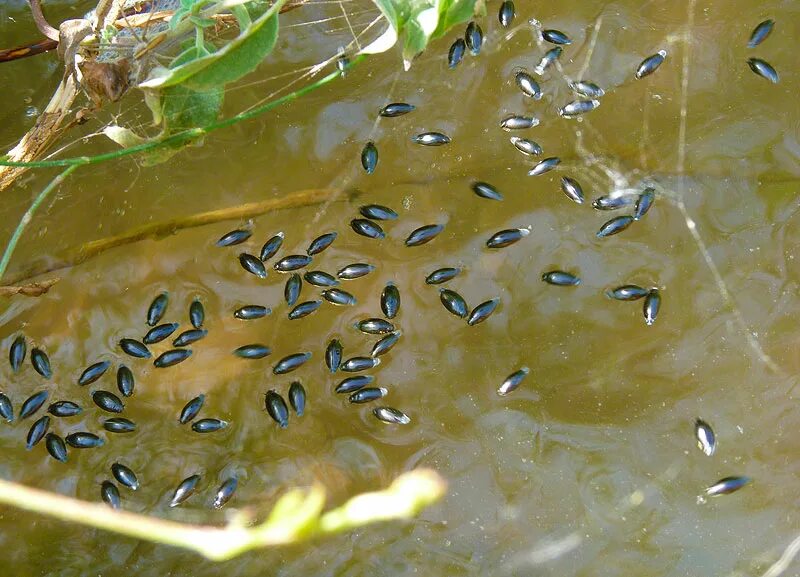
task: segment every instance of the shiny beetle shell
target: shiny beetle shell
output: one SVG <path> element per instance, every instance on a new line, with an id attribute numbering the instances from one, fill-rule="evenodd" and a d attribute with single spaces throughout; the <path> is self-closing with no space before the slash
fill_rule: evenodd
<path id="1" fill-rule="evenodd" d="M 111 465 L 111 472 L 115 479 L 123 486 L 134 491 L 138 490 L 139 486 L 139 482 L 137 476 L 132 469 L 120 463 L 116 462 Z"/>
<path id="2" fill-rule="evenodd" d="M 343 347 L 338 339 L 332 339 L 327 345 L 325 353 L 325 363 L 331 374 L 337 372 L 341 364 L 343 352 Z"/>
<path id="3" fill-rule="evenodd" d="M 763 42 L 770 34 L 774 26 L 774 21 L 770 18 L 759 23 L 752 32 L 747 45 L 748 48 L 754 48 Z"/>
<path id="4" fill-rule="evenodd" d="M 240 253 L 238 258 L 241 266 L 244 270 L 262 279 L 266 278 L 267 276 L 266 268 L 261 260 L 253 255 L 248 253 Z"/>
<path id="5" fill-rule="evenodd" d="M 58 401 L 51 404 L 47 409 L 50 414 L 56 417 L 64 418 L 78 415 L 82 413 L 83 409 L 77 404 L 71 401 Z"/>
<path id="6" fill-rule="evenodd" d="M 448 67 L 453 70 L 463 59 L 466 52 L 466 43 L 464 39 L 458 37 L 451 46 L 448 53 Z"/>
<path id="7" fill-rule="evenodd" d="M 380 304 L 382 311 L 387 319 L 394 319 L 398 313 L 401 304 L 400 293 L 397 287 L 393 282 L 388 282 L 381 293 Z"/>
<path id="8" fill-rule="evenodd" d="M 304 274 L 304 278 L 310 285 L 321 287 L 333 287 L 337 286 L 341 283 L 332 275 L 323 271 L 308 271 Z"/>
<path id="9" fill-rule="evenodd" d="M 381 387 L 366 387 L 368 388 L 363 388 L 351 394 L 348 399 L 350 403 L 361 404 L 373 401 L 385 397 L 389 391 L 385 388 Z"/>
<path id="10" fill-rule="evenodd" d="M 465 318 L 469 312 L 466 302 L 461 295 L 454 291 L 449 289 L 440 289 L 440 301 L 447 310 L 454 315 L 460 318 Z"/>
<path id="11" fill-rule="evenodd" d="M 206 337 L 208 333 L 208 331 L 204 329 L 191 329 L 181 333 L 180 335 L 173 340 L 172 345 L 176 347 L 184 347 L 192 344 Z"/>
<path id="12" fill-rule="evenodd" d="M 221 509 L 233 496 L 238 486 L 238 480 L 236 476 L 226 479 L 216 491 L 212 504 L 213 509 Z"/>
<path id="13" fill-rule="evenodd" d="M 425 282 L 430 285 L 441 284 L 451 280 L 461 273 L 461 269 L 453 267 L 444 267 L 446 268 L 441 268 L 434 271 L 427 276 Z"/>
<path id="14" fill-rule="evenodd" d="M 300 381 L 295 381 L 289 386 L 288 396 L 290 404 L 297 416 L 303 416 L 306 402 L 306 392 Z"/>
<path id="15" fill-rule="evenodd" d="M 394 331 L 394 325 L 388 321 L 378 318 L 369 318 L 357 322 L 355 326 L 359 331 L 369 334 L 385 334 Z"/>
<path id="16" fill-rule="evenodd" d="M 69 434 L 64 438 L 67 444 L 74 448 L 82 449 L 87 448 L 96 448 L 104 445 L 106 443 L 103 439 L 92 433 L 83 431 L 80 431 Z"/>
<path id="17" fill-rule="evenodd" d="M 27 347 L 24 337 L 25 336 L 19 335 L 13 341 L 9 350 L 9 361 L 13 372 L 17 373 L 24 360 L 26 355 Z"/>
<path id="18" fill-rule="evenodd" d="M 193 420 L 198 415 L 204 404 L 205 398 L 205 394 L 201 394 L 188 401 L 179 414 L 179 421 L 181 424 L 185 424 Z"/>
<path id="19" fill-rule="evenodd" d="M 508 131 L 517 130 L 522 130 L 532 128 L 538 125 L 539 121 L 536 117 L 517 115 L 510 115 L 503 118 L 500 122 L 500 127 L 504 130 Z"/>
<path id="20" fill-rule="evenodd" d="M 397 212 L 390 208 L 383 205 L 372 204 L 368 205 L 364 205 L 359 208 L 359 211 L 361 215 L 368 219 L 377 220 L 394 220 L 398 218 Z"/>
<path id="21" fill-rule="evenodd" d="M 262 318 L 272 312 L 268 307 L 257 305 L 246 305 L 241 307 L 234 312 L 234 317 L 241 320 L 252 320 Z"/>
<path id="22" fill-rule="evenodd" d="M 31 363 L 35 371 L 43 377 L 47 379 L 52 378 L 52 371 L 48 355 L 45 352 L 38 348 L 32 348 L 30 357 Z"/>
<path id="23" fill-rule="evenodd" d="M 667 55 L 666 50 L 659 50 L 658 52 L 644 59 L 639 65 L 635 73 L 635 78 L 640 79 L 650 75 L 658 69 L 664 61 Z"/>
<path id="24" fill-rule="evenodd" d="M 276 262 L 273 266 L 274 270 L 282 273 L 295 271 L 302 268 L 306 267 L 311 264 L 312 258 L 307 255 L 289 255 Z"/>
<path id="25" fill-rule="evenodd" d="M 353 392 L 361 389 L 372 383 L 375 378 L 371 375 L 358 375 L 343 379 L 337 386 L 334 391 L 338 394 L 344 394 Z"/>
<path id="26" fill-rule="evenodd" d="M 474 193 L 478 196 L 485 199 L 501 201 L 503 200 L 502 194 L 493 186 L 485 182 L 478 181 L 473 183 L 471 187 Z"/>
<path id="27" fill-rule="evenodd" d="M 502 27 L 509 28 L 513 22 L 515 15 L 515 8 L 513 0 L 504 0 L 500 7 L 498 15 L 498 19 Z"/>
<path id="28" fill-rule="evenodd" d="M 708 496 L 717 496 L 730 494 L 742 488 L 751 482 L 751 478 L 744 476 L 729 476 L 721 479 L 706 489 L 704 493 Z"/>
<path id="29" fill-rule="evenodd" d="M 749 58 L 747 62 L 750 68 L 756 75 L 760 76 L 774 84 L 778 83 L 780 79 L 778 73 L 772 65 L 762 59 L 756 58 Z"/>
<path id="30" fill-rule="evenodd" d="M 254 343 L 241 346 L 233 351 L 234 355 L 244 359 L 261 359 L 271 354 L 271 348 L 258 343 Z"/>
<path id="31" fill-rule="evenodd" d="M 341 366 L 341 370 L 347 372 L 358 372 L 372 369 L 380 364 L 380 359 L 371 356 L 369 357 L 359 357 L 352 357 L 346 360 Z"/>
<path id="32" fill-rule="evenodd" d="M 44 437 L 48 430 L 50 422 L 50 417 L 46 415 L 37 420 L 30 428 L 26 437 L 26 449 L 29 450 L 39 443 L 43 437 Z"/>
<path id="33" fill-rule="evenodd" d="M 292 273 L 285 283 L 284 292 L 284 297 L 288 306 L 294 306 L 298 301 L 302 288 L 302 279 L 298 273 Z"/>
<path id="34" fill-rule="evenodd" d="M 405 246 L 412 247 L 419 246 L 429 242 L 438 236 L 444 229 L 444 225 L 436 224 L 426 225 L 418 228 L 411 232 L 405 241 Z"/>
<path id="35" fill-rule="evenodd" d="M 240 244 L 249 239 L 253 231 L 241 229 L 233 230 L 225 234 L 216 241 L 216 246 L 221 247 L 231 246 Z"/>
<path id="36" fill-rule="evenodd" d="M 483 32 L 479 25 L 472 20 L 467 26 L 465 33 L 465 39 L 466 45 L 469 49 L 472 55 L 476 56 L 480 53 L 483 41 Z"/>
<path id="37" fill-rule="evenodd" d="M 496 393 L 500 396 L 505 396 L 517 389 L 530 372 L 527 367 L 522 367 L 522 368 L 514 372 L 507 377 L 498 389 Z"/>
<path id="38" fill-rule="evenodd" d="M 202 304 L 199 300 L 195 299 L 191 304 L 189 310 L 189 315 L 190 321 L 193 327 L 198 329 L 202 327 L 205 319 L 205 313 L 204 308 Z"/>
<path id="39" fill-rule="evenodd" d="M 659 313 L 661 302 L 660 292 L 656 289 L 651 289 L 645 299 L 643 307 L 643 312 L 646 325 L 649 326 L 653 325 Z"/>
<path id="40" fill-rule="evenodd" d="M 698 448 L 707 456 L 712 456 L 716 449 L 716 439 L 714 431 L 709 424 L 698 417 L 695 422 L 694 430 Z"/>
<path id="41" fill-rule="evenodd" d="M 578 277 L 570 273 L 562 271 L 555 270 L 553 271 L 549 271 L 542 274 L 542 280 L 548 284 L 559 286 L 578 286 L 581 281 Z"/>
<path id="42" fill-rule="evenodd" d="M 119 341 L 119 345 L 123 352 L 134 358 L 149 358 L 153 355 L 143 343 L 131 338 L 124 338 Z"/>
<path id="43" fill-rule="evenodd" d="M 266 241 L 260 252 L 260 259 L 264 262 L 273 257 L 279 250 L 283 243 L 285 236 L 283 232 L 278 232 L 278 233 Z"/>
<path id="44" fill-rule="evenodd" d="M 114 433 L 128 433 L 136 431 L 136 424 L 132 421 L 128 419 L 120 417 L 106 419 L 103 423 L 103 427 L 108 431 Z"/>
<path id="45" fill-rule="evenodd" d="M 541 99 L 542 95 L 542 91 L 540 85 L 530 74 L 525 71 L 518 71 L 515 76 L 515 80 L 516 84 L 523 94 L 535 100 Z"/>
<path id="46" fill-rule="evenodd" d="M 169 300 L 168 293 L 162 292 L 153 300 L 148 308 L 146 316 L 146 321 L 149 326 L 156 326 L 163 316 L 168 305 Z"/>
<path id="47" fill-rule="evenodd" d="M 12 422 L 14 418 L 13 413 L 13 406 L 8 396 L 3 393 L 0 393 L 0 416 L 8 422 Z"/>
<path id="48" fill-rule="evenodd" d="M 335 232 L 330 232 L 321 235 L 312 240 L 307 249 L 307 255 L 310 257 L 318 254 L 330 247 L 339 234 Z"/>
<path id="49" fill-rule="evenodd" d="M 602 238 L 618 234 L 629 227 L 634 221 L 633 217 L 626 215 L 613 218 L 603 224 L 596 234 L 596 238 Z"/>
<path id="50" fill-rule="evenodd" d="M 614 194 L 596 198 L 592 203 L 593 208 L 597 210 L 617 210 L 617 209 L 629 206 L 635 203 L 637 197 L 629 194 Z"/>
<path id="51" fill-rule="evenodd" d="M 373 239 L 379 240 L 385 238 L 385 233 L 379 225 L 371 220 L 358 218 L 360 219 L 353 219 L 350 224 L 353 231 L 362 236 Z"/>
<path id="52" fill-rule="evenodd" d="M 323 301 L 316 300 L 312 301 L 306 301 L 299 304 L 292 309 L 288 314 L 288 320 L 295 320 L 309 315 L 316 311 L 321 305 Z"/>
<path id="53" fill-rule="evenodd" d="M 540 156 L 543 152 L 542 147 L 534 141 L 516 136 L 510 137 L 510 142 L 514 145 L 517 150 L 528 156 Z"/>
<path id="54" fill-rule="evenodd" d="M 530 234 L 530 230 L 523 228 L 517 228 L 515 229 L 506 229 L 493 234 L 486 242 L 487 248 L 493 249 L 506 247 L 517 242 Z"/>
<path id="55" fill-rule="evenodd" d="M 179 328 L 179 323 L 164 323 L 156 326 L 149 330 L 143 338 L 141 342 L 145 345 L 157 343 L 167 338 Z"/>
<path id="56" fill-rule="evenodd" d="M 378 407 L 373 409 L 373 413 L 376 418 L 381 421 L 390 424 L 398 424 L 405 425 L 410 423 L 411 419 L 403 412 L 391 407 Z"/>
<path id="57" fill-rule="evenodd" d="M 561 163 L 561 159 L 558 157 L 549 157 L 542 160 L 536 164 L 533 168 L 528 171 L 528 176 L 538 176 L 549 172 L 557 167 Z"/>
<path id="58" fill-rule="evenodd" d="M 600 101 L 595 99 L 589 100 L 577 100 L 569 102 L 559 110 L 559 116 L 566 118 L 571 118 L 583 115 L 596 109 L 600 105 Z"/>
<path id="59" fill-rule="evenodd" d="M 643 298 L 648 295 L 649 290 L 637 285 L 623 285 L 610 290 L 606 293 L 609 298 L 622 301 L 634 301 Z"/>
<path id="60" fill-rule="evenodd" d="M 278 361 L 273 368 L 273 373 L 277 375 L 289 373 L 297 369 L 307 362 L 313 354 L 309 352 L 301 352 L 288 355 Z"/>
<path id="61" fill-rule="evenodd" d="M 45 436 L 45 445 L 48 452 L 54 459 L 65 464 L 68 460 L 68 457 L 66 445 L 63 439 L 56 434 L 51 432 Z"/>
<path id="62" fill-rule="evenodd" d="M 552 44 L 561 45 L 568 45 L 572 42 L 570 38 L 564 33 L 558 30 L 552 29 L 546 29 L 541 32 L 543 40 Z"/>
<path id="63" fill-rule="evenodd" d="M 581 80 L 575 82 L 570 85 L 573 91 L 580 95 L 590 99 L 598 99 L 605 95 L 605 91 L 594 82 Z"/>
<path id="64" fill-rule="evenodd" d="M 402 333 L 399 331 L 395 331 L 388 334 L 375 343 L 371 351 L 371 356 L 376 357 L 380 356 L 390 351 L 398 341 Z"/>
<path id="65" fill-rule="evenodd" d="M 378 150 L 373 141 L 368 141 L 361 151 L 361 163 L 363 168 L 368 175 L 373 174 L 378 164 Z"/>
<path id="66" fill-rule="evenodd" d="M 40 391 L 40 392 L 33 394 L 24 401 L 20 409 L 19 416 L 20 419 L 25 419 L 36 413 L 48 399 L 49 395 L 48 391 Z"/>
<path id="67" fill-rule="evenodd" d="M 112 482 L 106 480 L 102 482 L 100 492 L 102 500 L 113 509 L 120 509 L 121 505 L 121 498 L 118 489 Z"/>
<path id="68" fill-rule="evenodd" d="M 192 354 L 192 350 L 188 349 L 172 349 L 163 353 L 156 358 L 153 365 L 158 368 L 164 368 L 173 366 L 182 362 L 189 358 Z"/>
<path id="69" fill-rule="evenodd" d="M 225 429 L 228 425 L 227 421 L 215 418 L 203 418 L 192 423 L 192 431 L 199 433 L 207 433 L 216 432 Z"/>
<path id="70" fill-rule="evenodd" d="M 120 365 L 117 371 L 116 378 L 118 391 L 124 396 L 129 397 L 133 395 L 135 387 L 135 380 L 132 371 L 125 365 Z"/>
<path id="71" fill-rule="evenodd" d="M 353 280 L 367 275 L 375 270 L 375 266 L 367 263 L 353 263 L 348 265 L 337 271 L 337 277 L 343 280 Z"/>
<path id="72" fill-rule="evenodd" d="M 283 429 L 288 427 L 289 411 L 284 399 L 274 390 L 269 390 L 265 395 L 265 408 L 272 419 Z"/>
<path id="73" fill-rule="evenodd" d="M 585 199 L 582 188 L 578 181 L 565 175 L 561 180 L 561 187 L 563 192 L 569 199 L 578 204 L 582 204 Z"/>
<path id="74" fill-rule="evenodd" d="M 556 46 L 545 53 L 537 65 L 534 69 L 534 73 L 540 76 L 557 61 L 563 51 L 562 47 Z"/>
<path id="75" fill-rule="evenodd" d="M 169 505 L 171 507 L 175 507 L 186 501 L 195 491 L 197 485 L 201 478 L 200 475 L 195 474 L 183 479 L 174 492 Z"/>
<path id="76" fill-rule="evenodd" d="M 321 292 L 324 299 L 334 305 L 347 306 L 355 305 L 357 301 L 355 297 L 350 293 L 338 288 L 330 288 Z"/>
<path id="77" fill-rule="evenodd" d="M 639 197 L 636 202 L 633 216 L 634 220 L 640 220 L 650 209 L 655 199 L 655 191 L 653 188 L 647 187 Z"/>
<path id="78" fill-rule="evenodd" d="M 391 118 L 401 116 L 409 113 L 415 110 L 415 106 L 407 103 L 395 102 L 387 105 L 380 109 L 379 115 L 383 117 L 387 117 Z"/>
<path id="79" fill-rule="evenodd" d="M 121 400 L 117 396 L 110 392 L 102 390 L 92 392 L 92 399 L 95 404 L 96 405 L 103 410 L 114 413 L 121 413 L 124 409 L 124 405 Z"/>
<path id="80" fill-rule="evenodd" d="M 412 141 L 423 146 L 440 146 L 448 144 L 451 142 L 450 137 L 440 132 L 424 132 L 412 137 Z"/>
<path id="81" fill-rule="evenodd" d="M 494 298 L 483 302 L 476 306 L 469 315 L 467 322 L 471 327 L 484 321 L 493 314 L 499 304 L 500 300 L 499 298 Z"/>

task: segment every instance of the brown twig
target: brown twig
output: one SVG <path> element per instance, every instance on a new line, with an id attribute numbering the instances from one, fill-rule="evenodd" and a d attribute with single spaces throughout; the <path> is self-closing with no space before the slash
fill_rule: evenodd
<path id="1" fill-rule="evenodd" d="M 334 189 L 310 189 L 294 192 L 282 197 L 210 211 L 168 221 L 140 226 L 118 235 L 88 242 L 79 246 L 69 248 L 55 260 L 49 259 L 41 259 L 34 261 L 28 266 L 12 275 L 7 282 L 17 284 L 40 275 L 78 265 L 110 249 L 147 239 L 164 237 L 173 234 L 182 229 L 198 227 L 223 221 L 247 219 L 275 211 L 318 204 L 337 196 Z"/>
<path id="2" fill-rule="evenodd" d="M 29 0 L 32 14 L 34 21 L 39 31 L 48 38 L 57 42 L 59 41 L 59 31 L 48 23 L 42 11 L 39 0 Z"/>

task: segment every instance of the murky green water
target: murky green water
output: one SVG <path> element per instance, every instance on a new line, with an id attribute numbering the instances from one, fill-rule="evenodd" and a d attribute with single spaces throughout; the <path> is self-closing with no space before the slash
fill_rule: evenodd
<path id="1" fill-rule="evenodd" d="M 324 306 L 309 318 L 288 322 L 280 273 L 261 281 L 239 268 L 238 248 L 218 249 L 213 241 L 243 222 L 224 222 L 117 248 L 58 274 L 63 280 L 41 299 L 13 298 L 2 305 L 2 350 L 21 332 L 49 352 L 56 374 L 47 384 L 28 365 L 15 377 L 4 364 L 2 388 L 16 404 L 41 388 L 84 405 L 83 415 L 53 423 L 60 435 L 81 429 L 100 431 L 104 414 L 90 403 L 90 390 L 115 388 L 113 373 L 85 389 L 75 383 L 85 366 L 102 358 L 132 366 L 138 383 L 124 413 L 140 425 L 137 434 L 110 436 L 104 449 L 71 452 L 68 465 L 49 459 L 43 444 L 25 452 L 26 423 L 0 426 L 1 477 L 94 501 L 111 463 L 119 459 L 138 472 L 143 487 L 135 494 L 122 489 L 124 508 L 177 520 L 221 522 L 237 509 L 270 502 L 288 487 L 323 480 L 334 504 L 359 491 L 381 488 L 405 469 L 432 466 L 450 481 L 448 497 L 412 523 L 375 526 L 309 546 L 254 553 L 216 566 L 194 555 L 3 509 L 0 532 L 6 566 L 30 575 L 647 575 L 762 575 L 797 534 L 798 438 L 796 333 L 798 273 L 794 258 L 800 150 L 796 41 L 800 11 L 794 3 L 698 2 L 688 81 L 685 140 L 679 138 L 685 3 L 581 2 L 547 6 L 518 1 L 517 27 L 508 39 L 496 21 L 497 3 L 490 3 L 484 51 L 449 72 L 445 55 L 457 32 L 436 43 L 404 74 L 397 53 L 372 58 L 335 83 L 257 120 L 215 134 L 165 165 L 145 169 L 128 160 L 78 171 L 37 216 L 16 253 L 10 276 L 41 260 L 56 259 L 70 247 L 141 225 L 311 189 L 330 189 L 329 203 L 258 216 L 246 250 L 257 253 L 268 236 L 285 231 L 283 254 L 303 252 L 313 236 L 335 229 L 340 237 L 313 265 L 329 273 L 358 260 L 378 265 L 375 273 L 344 285 L 359 299 L 355 307 Z M 411 425 L 389 427 L 332 392 L 341 377 L 327 374 L 322 355 L 329 338 L 340 338 L 347 356 L 368 353 L 374 341 L 351 327 L 360 318 L 379 315 L 379 294 L 388 280 L 401 289 L 400 342 L 373 374 L 390 391 L 385 403 L 409 413 Z M 147 304 L 162 290 L 171 294 L 166 319 L 188 325 L 187 308 L 195 296 L 206 304 L 208 334 L 189 361 L 167 370 L 123 357 L 115 345 L 121 337 L 142 337 Z M 533 17 L 575 39 L 562 58 L 565 74 L 593 79 L 607 90 L 600 107 L 579 122 L 558 118 L 555 111 L 572 97 L 561 74 L 547 73 L 543 101 L 526 101 L 513 83 L 516 66 L 532 68 L 543 54 L 525 20 Z M 338 4 L 318 3 L 285 15 L 279 49 L 259 77 L 266 79 L 328 58 L 351 37 Z M 611 215 L 573 204 L 559 190 L 561 175 L 576 177 L 591 198 L 653 178 L 668 191 L 643 220 L 614 238 L 596 239 L 595 232 Z M 29 126 L 25 106 L 43 107 L 58 79 L 54 54 L 0 66 L 4 97 L 0 142 L 11 143 Z M 471 305 L 499 296 L 502 305 L 487 322 L 471 328 L 445 311 L 425 276 L 440 266 L 462 266 L 466 272 L 450 283 Z M 514 150 L 498 123 L 507 114 L 531 111 L 543 124 L 524 133 L 564 161 L 556 172 L 527 178 L 531 162 Z M 309 393 L 307 413 L 280 431 L 263 410 L 263 392 L 287 387 L 297 377 Z M 401 213 L 381 242 L 358 237 L 346 225 L 364 203 L 386 204 Z M 602 292 L 629 282 L 662 288 L 663 308 L 654 326 L 645 327 L 640 304 L 610 301 Z M 3 239 L 53 172 L 30 173 L 4 195 Z M 202 414 L 231 421 L 226 431 L 200 437 L 176 422 L 182 404 L 201 391 L 208 397 Z M 253 82 L 229 92 L 226 113 L 236 113 L 286 85 L 294 76 Z M 22 2 L 6 6 L 0 35 L 9 46 L 36 37 Z M 105 150 L 113 146 L 94 134 L 112 115 L 105 115 L 63 138 L 71 155 Z M 754 482 L 738 493 L 699 504 L 703 488 L 727 475 L 750 475 Z M 174 485 L 194 471 L 203 474 L 202 490 L 180 509 L 166 507 Z M 710 459 L 694 447 L 693 422 L 700 415 L 714 426 L 720 446 Z M 494 231 L 529 226 L 532 234 L 512 247 L 489 253 L 483 243 Z M 214 489 L 230 474 L 240 475 L 239 491 L 222 513 L 208 510 Z M 294 374 L 275 378 L 270 369 L 280 356 L 311 350 L 312 361 Z M 412 229 L 445 222 L 445 233 L 426 246 L 407 249 L 402 242 Z M 677 203 L 681 199 L 733 301 L 729 307 Z M 109 110 L 122 122 L 140 127 L 149 117 L 131 96 Z M 548 287 L 539 276 L 554 267 L 578 273 L 584 282 L 577 288 Z M 632 79 L 638 62 L 661 48 L 669 52 L 663 67 L 645 80 Z M 782 76 L 777 86 L 753 75 L 745 61 L 753 54 L 769 60 Z M 532 373 L 518 390 L 503 399 L 494 393 L 507 374 L 525 364 Z M 409 138 L 422 130 L 441 130 L 454 139 L 446 148 L 419 148 Z M 236 359 L 230 351 L 252 341 L 271 345 L 273 354 L 261 362 Z M 375 122 L 376 109 L 394 99 L 418 106 L 412 115 Z M 756 50 L 745 48 L 752 27 L 769 16 L 778 22 L 770 38 Z M 366 177 L 359 164 L 360 148 L 371 138 L 380 149 L 376 174 Z M 245 303 L 271 306 L 272 316 L 250 322 L 237 321 L 231 313 Z M 479 199 L 468 188 L 474 178 L 491 182 L 506 196 L 502 203 Z M 378 16 L 369 2 L 345 5 L 357 31 Z M 685 170 L 679 171 L 679 145 L 685 146 Z M 304 284 L 301 301 L 320 291 Z"/>

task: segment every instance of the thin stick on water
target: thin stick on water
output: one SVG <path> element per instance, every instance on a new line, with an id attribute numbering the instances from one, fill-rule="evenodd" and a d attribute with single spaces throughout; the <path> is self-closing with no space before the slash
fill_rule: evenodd
<path id="1" fill-rule="evenodd" d="M 318 485 L 307 490 L 293 489 L 280 498 L 265 521 L 251 526 L 242 514 L 223 527 L 187 524 L 110 508 L 106 504 L 88 502 L 0 479 L 0 502 L 31 512 L 112 532 L 145 541 L 175 546 L 191 550 L 217 562 L 227 560 L 253 549 L 291 544 L 378 522 L 409 519 L 444 496 L 447 484 L 437 473 L 428 469 L 418 469 L 399 475 L 387 489 L 355 496 L 339 507 L 324 513 L 325 489 Z"/>
<path id="2" fill-rule="evenodd" d="M 73 172 L 80 166 L 72 165 L 67 168 L 58 175 L 39 193 L 21 219 L 7 245 L 4 253 L 0 262 L 0 280 L 3 277 L 21 236 L 31 221 L 34 214 L 38 208 L 46 199 L 53 190 L 58 186 Z"/>
<path id="3" fill-rule="evenodd" d="M 28 267 L 17 272 L 5 282 L 12 284 L 16 284 L 39 275 L 71 267 L 82 263 L 110 249 L 147 239 L 158 238 L 173 234 L 180 230 L 202 226 L 230 220 L 243 220 L 276 211 L 318 204 L 328 201 L 336 191 L 328 188 L 297 191 L 275 198 L 218 209 L 171 220 L 148 224 L 133 228 L 118 235 L 94 240 L 68 249 L 55 259 L 51 257 L 31 263 Z"/>
<path id="4" fill-rule="evenodd" d="M 678 144 L 677 173 L 681 176 L 676 204 L 684 219 L 686 226 L 713 276 L 720 294 L 726 306 L 731 310 L 735 320 L 744 334 L 748 343 L 762 363 L 775 373 L 782 374 L 781 369 L 762 348 L 758 340 L 753 334 L 739 309 L 733 299 L 722 276 L 697 228 L 696 222 L 692 219 L 685 204 L 684 198 L 686 193 L 685 165 L 686 153 L 686 132 L 688 109 L 688 87 L 692 44 L 691 40 L 694 24 L 696 0 L 689 0 L 687 12 L 687 19 L 683 37 L 684 43 L 681 78 L 680 113 Z M 663 188 L 659 187 L 661 192 L 665 192 Z"/>

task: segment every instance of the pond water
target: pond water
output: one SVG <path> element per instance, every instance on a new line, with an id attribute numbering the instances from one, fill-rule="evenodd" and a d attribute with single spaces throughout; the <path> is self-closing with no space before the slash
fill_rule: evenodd
<path id="1" fill-rule="evenodd" d="M 448 70 L 447 50 L 463 26 L 436 42 L 403 73 L 399 51 L 372 57 L 323 88 L 257 119 L 213 134 L 166 164 L 147 168 L 129 159 L 77 171 L 40 210 L 21 242 L 7 276 L 17 279 L 87 243 L 144 225 L 315 190 L 312 201 L 244 220 L 223 221 L 112 248 L 78 265 L 36 277 L 62 279 L 42 298 L 15 297 L 0 303 L 2 351 L 20 334 L 49 353 L 54 378 L 44 381 L 27 362 L 16 376 L 4 362 L 1 387 L 16 406 L 39 389 L 83 405 L 81 416 L 51 421 L 51 430 L 63 436 L 78 429 L 96 432 L 107 440 L 103 448 L 70 452 L 68 464 L 49 458 L 43 444 L 24 450 L 29 421 L 0 425 L 1 477 L 95 502 L 115 460 L 136 470 L 140 491 L 121 489 L 123 508 L 177 520 L 221 523 L 238 509 L 265 510 L 285 489 L 319 480 L 329 488 L 331 506 L 360 491 L 375 490 L 412 467 L 433 467 L 449 481 L 448 496 L 412 522 L 373 526 L 303 546 L 255 552 L 218 565 L 195 555 L 4 508 L 0 522 L 5 564 L 29 575 L 559 575 L 763 575 L 800 531 L 797 387 L 798 268 L 796 262 L 800 129 L 796 46 L 800 8 L 793 2 L 700 1 L 687 30 L 689 2 L 517 2 L 517 19 L 509 32 L 497 23 L 498 2 L 488 2 L 483 51 Z M 379 16 L 371 2 L 312 3 L 284 15 L 278 48 L 253 79 L 228 91 L 225 112 L 233 115 L 288 87 L 302 69 L 332 56 Z M 311 266 L 332 273 L 352 262 L 372 263 L 376 271 L 341 285 L 358 299 L 354 307 L 323 306 L 307 318 L 289 321 L 283 295 L 286 276 L 270 269 L 265 281 L 242 270 L 236 257 L 242 250 L 255 253 L 279 230 L 286 234 L 280 255 L 301 254 L 317 235 L 336 230 L 339 238 Z M 360 334 L 352 323 L 380 314 L 380 293 L 389 280 L 399 287 L 401 340 L 370 373 L 389 394 L 380 402 L 406 412 L 410 425 L 386 425 L 371 415 L 375 404 L 354 405 L 332 391 L 345 374 L 330 375 L 322 361 L 328 340 L 338 337 L 347 357 L 368 354 L 377 337 Z M 188 328 L 188 305 L 197 297 L 205 305 L 207 334 L 186 362 L 163 370 L 120 353 L 119 338 L 144 336 L 147 305 L 164 290 L 170 295 L 165 320 Z M 32 124 L 27 107 L 43 108 L 61 75 L 53 53 L 0 66 L 3 108 L 0 142 L 10 145 Z M 643 219 L 616 236 L 598 239 L 594 233 L 614 214 L 571 202 L 559 189 L 562 175 L 577 179 L 589 200 L 621 188 L 658 184 L 655 205 Z M 115 146 L 95 133 L 110 121 L 143 129 L 149 114 L 133 92 L 86 124 L 63 135 L 64 156 L 97 153 Z M 137 386 L 123 413 L 139 425 L 133 435 L 107 434 L 89 392 L 116 389 L 114 371 L 122 361 L 133 369 Z M 522 95 L 513 81 L 517 67 L 532 69 L 549 46 L 539 45 L 531 17 L 572 37 L 559 62 L 540 79 L 545 96 L 537 102 Z M 445 286 L 460 293 L 471 307 L 495 296 L 501 303 L 490 319 L 473 327 L 446 311 L 425 276 L 444 265 L 464 270 Z M 516 151 L 498 122 L 512 113 L 536 115 L 542 124 L 520 133 L 563 161 L 556 170 L 534 178 L 525 174 L 536 161 Z M 27 173 L 5 196 L 0 238 L 8 238 L 33 197 L 56 173 L 46 170 Z M 264 411 L 264 392 L 273 388 L 284 394 L 293 380 L 301 380 L 308 394 L 306 413 L 281 430 Z M 599 108 L 579 120 L 559 118 L 557 110 L 574 97 L 565 78 L 591 79 L 606 89 Z M 644 323 L 641 303 L 609 300 L 604 291 L 630 283 L 659 288 L 663 305 L 653 326 Z M 385 240 L 358 237 L 348 226 L 361 204 L 391 206 L 400 218 L 384 222 Z M 37 37 L 24 3 L 1 6 L 0 36 L 9 47 Z M 176 421 L 181 407 L 200 392 L 207 396 L 201 415 L 231 422 L 225 431 L 200 436 Z M 753 481 L 739 492 L 702 502 L 697 496 L 721 477 L 746 474 Z M 177 482 L 195 472 L 203 476 L 198 493 L 179 508 L 167 507 Z M 697 449 L 693 428 L 698 416 L 713 426 L 719 445 L 711 458 Z M 484 242 L 497 230 L 526 227 L 531 234 L 506 249 L 488 250 Z M 209 509 L 214 490 L 231 474 L 239 477 L 239 491 L 222 511 Z M 445 224 L 444 232 L 427 245 L 409 248 L 402 244 L 409 232 L 425 224 Z M 302 350 L 313 353 L 310 362 L 288 376 L 271 374 L 277 359 Z M 82 369 L 99 360 L 110 360 L 114 369 L 88 388 L 76 385 Z M 769 61 L 782 75 L 777 85 L 753 75 L 746 62 L 753 55 Z M 540 275 L 554 268 L 572 272 L 583 281 L 576 288 L 545 285 Z M 667 60 L 654 74 L 638 81 L 633 74 L 642 59 L 663 49 Z M 752 27 L 768 17 L 777 21 L 771 36 L 756 49 L 746 48 Z M 267 344 L 273 353 L 262 360 L 240 360 L 231 351 L 250 342 Z M 254 232 L 245 245 L 218 249 L 217 238 L 242 225 Z M 410 137 L 424 131 L 444 131 L 453 143 L 437 148 L 415 145 Z M 524 365 L 531 372 L 516 391 L 502 398 L 495 392 L 506 377 Z M 368 139 L 377 143 L 380 163 L 372 176 L 361 169 L 360 152 Z M 377 119 L 377 109 L 391 101 L 411 102 L 417 110 L 403 117 Z M 248 322 L 233 318 L 233 311 L 247 303 L 272 307 L 272 315 Z M 469 188 L 475 180 L 490 182 L 505 196 L 501 202 L 478 198 Z M 52 22 L 81 13 L 90 3 L 52 5 Z M 304 283 L 300 301 L 319 299 L 320 289 Z M 691 52 L 684 68 L 684 33 L 691 37 Z M 171 347 L 166 340 L 152 347 L 156 355 Z"/>

